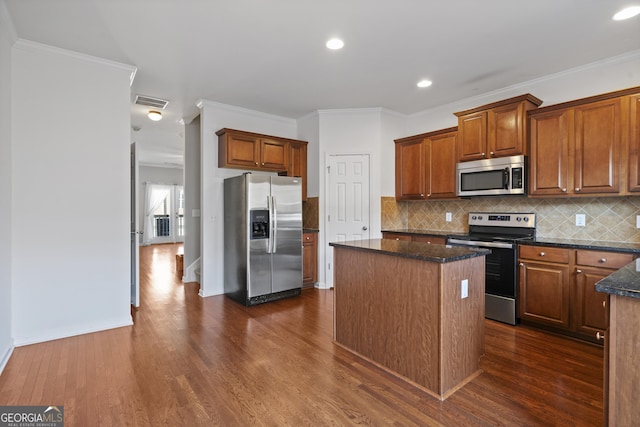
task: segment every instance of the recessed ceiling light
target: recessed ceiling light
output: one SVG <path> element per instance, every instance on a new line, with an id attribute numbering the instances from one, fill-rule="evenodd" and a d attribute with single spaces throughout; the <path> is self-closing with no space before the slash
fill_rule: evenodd
<path id="1" fill-rule="evenodd" d="M 424 79 L 426 80 L 422 80 L 417 83 L 417 86 L 421 88 L 425 88 L 430 86 L 432 85 L 432 81 L 428 80 Z"/>
<path id="2" fill-rule="evenodd" d="M 615 14 L 612 19 L 615 20 L 623 20 L 631 18 L 639 14 L 640 14 L 640 6 L 632 6 L 624 9 Z"/>
<path id="3" fill-rule="evenodd" d="M 330 49 L 335 50 L 341 49 L 344 45 L 344 43 L 341 39 L 334 38 L 327 41 L 326 46 L 326 47 Z"/>

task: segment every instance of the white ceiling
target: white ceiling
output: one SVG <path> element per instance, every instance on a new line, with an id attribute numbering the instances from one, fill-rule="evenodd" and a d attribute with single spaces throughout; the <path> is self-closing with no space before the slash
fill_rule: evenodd
<path id="1" fill-rule="evenodd" d="M 141 146 L 143 163 L 182 164 L 183 127 L 179 120 L 191 120 L 198 112 L 196 100 L 205 99 L 296 119 L 319 109 L 382 107 L 408 114 L 640 49 L 640 16 L 616 23 L 610 17 L 625 5 L 640 4 L 638 0 L 300 0 L 6 0 L 18 37 L 139 67 L 131 92 L 170 100 L 161 122 L 150 122 L 145 115 L 148 108 L 132 105 L 132 125 L 141 128 L 131 136 Z M 341 51 L 330 51 L 323 46 L 330 37 L 341 37 L 346 45 Z M 430 78 L 434 85 L 423 90 L 416 87 L 418 79 Z"/>

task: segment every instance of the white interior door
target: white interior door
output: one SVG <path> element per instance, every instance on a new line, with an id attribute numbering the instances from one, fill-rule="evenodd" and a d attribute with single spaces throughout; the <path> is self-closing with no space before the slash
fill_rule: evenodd
<path id="1" fill-rule="evenodd" d="M 357 155 L 329 155 L 327 172 L 328 176 L 327 199 L 328 200 L 326 226 L 327 231 L 325 252 L 326 256 L 326 275 L 325 279 L 327 286 L 333 286 L 333 249 L 328 243 L 368 239 L 370 238 L 370 178 L 369 174 L 370 160 L 368 154 L 359 154 Z"/>
<path id="2" fill-rule="evenodd" d="M 137 211 L 139 200 L 138 188 L 139 174 L 138 156 L 136 143 L 131 143 L 131 207 L 131 225 L 130 229 L 131 249 L 131 304 L 135 307 L 140 307 L 139 275 L 139 221 Z"/>

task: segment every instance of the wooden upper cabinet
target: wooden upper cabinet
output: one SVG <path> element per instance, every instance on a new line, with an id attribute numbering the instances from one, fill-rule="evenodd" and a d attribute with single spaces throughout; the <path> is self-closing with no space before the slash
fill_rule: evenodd
<path id="1" fill-rule="evenodd" d="M 238 130 L 223 128 L 216 132 L 218 139 L 218 167 L 273 172 L 302 178 L 302 201 L 307 199 L 307 142 L 303 141 L 260 134 Z"/>
<path id="2" fill-rule="evenodd" d="M 396 200 L 424 200 L 426 197 L 426 153 L 427 147 L 422 137 L 418 137 L 413 139 L 397 142 L 395 146 L 396 196 Z"/>
<path id="3" fill-rule="evenodd" d="M 457 128 L 450 128 L 396 140 L 396 200 L 413 200 L 446 199 L 456 198 L 456 181 L 455 177 L 457 137 Z"/>
<path id="4" fill-rule="evenodd" d="M 302 200 L 306 202 L 307 196 L 307 143 L 297 142 L 290 142 L 289 161 L 290 161 L 287 175 L 291 176 L 302 177 Z"/>
<path id="5" fill-rule="evenodd" d="M 529 191 L 531 195 L 567 195 L 573 186 L 572 164 L 574 147 L 573 142 L 573 110 L 561 110 L 531 116 L 530 123 L 531 141 L 529 163 L 530 187 Z"/>
<path id="6" fill-rule="evenodd" d="M 469 110 L 455 113 L 458 118 L 459 137 L 458 142 L 458 161 L 469 161 L 497 157 L 504 157 L 516 155 L 527 154 L 527 146 L 526 142 L 527 132 L 527 111 L 537 108 L 543 102 L 529 93 L 521 96 L 508 99 Z"/>
<path id="7" fill-rule="evenodd" d="M 629 110 L 629 131 L 628 135 L 629 141 L 629 167 L 628 190 L 633 193 L 636 192 L 640 192 L 640 108 L 640 94 L 633 95 L 628 98 Z"/>
<path id="8" fill-rule="evenodd" d="M 589 104 L 575 108 L 575 155 L 574 192 L 579 193 L 620 193 L 620 174 L 621 164 L 620 160 L 621 140 L 621 98 L 617 98 Z"/>
<path id="9" fill-rule="evenodd" d="M 625 195 L 640 191 L 640 175 L 639 170 L 637 130 L 638 114 L 637 110 L 640 97 L 637 93 L 629 97 L 629 93 L 638 92 L 640 88 L 634 88 L 623 91 L 610 93 L 543 108 L 529 112 L 530 127 L 529 195 L 536 196 Z M 634 125 L 636 136 L 634 140 Z"/>
<path id="10" fill-rule="evenodd" d="M 457 141 L 458 135 L 456 131 L 450 131 L 442 134 L 432 136 L 427 138 L 428 148 L 427 174 L 428 196 L 431 199 L 449 199 L 456 198 L 456 163 L 457 159 L 456 152 Z"/>

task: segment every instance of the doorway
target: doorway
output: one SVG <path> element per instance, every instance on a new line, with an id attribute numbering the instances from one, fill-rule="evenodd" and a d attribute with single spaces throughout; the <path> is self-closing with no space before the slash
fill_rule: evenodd
<path id="1" fill-rule="evenodd" d="M 146 245 L 155 244 L 184 242 L 184 189 L 182 185 L 166 185 L 160 184 L 146 183 L 146 194 L 144 212 L 144 218 L 143 243 Z"/>

